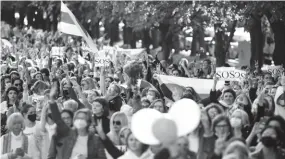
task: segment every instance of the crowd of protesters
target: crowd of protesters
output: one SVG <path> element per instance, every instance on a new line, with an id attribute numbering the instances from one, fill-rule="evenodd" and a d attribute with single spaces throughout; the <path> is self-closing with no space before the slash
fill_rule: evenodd
<path id="1" fill-rule="evenodd" d="M 92 67 L 78 62 L 77 55 L 82 53 L 80 40 L 63 35 L 58 32 L 54 33 L 16 28 L 10 31 L 9 40 L 13 46 L 12 48 L 2 48 L 1 61 L 1 141 L 0 151 L 1 158 L 6 159 L 26 158 L 31 159 L 102 159 L 106 158 L 123 159 L 260 159 L 285 159 L 285 106 L 284 102 L 285 76 L 274 77 L 267 72 L 251 73 L 242 81 L 225 82 L 224 88 L 215 88 L 219 79 L 215 75 L 213 60 L 205 59 L 201 68 L 197 68 L 195 64 L 184 59 L 177 65 L 163 66 L 157 59 L 149 57 L 148 61 L 136 62 L 122 66 Z M 186 136 L 179 137 L 173 149 L 159 145 L 146 145 L 136 139 L 131 130 L 131 119 L 134 114 L 144 108 L 152 108 L 162 113 L 166 113 L 171 106 L 165 98 L 156 79 L 157 73 L 190 78 L 201 78 L 214 80 L 214 84 L 206 99 L 202 99 L 193 88 L 185 87 L 181 98 L 192 99 L 201 106 L 201 120 L 199 126 L 192 132 Z M 66 46 L 64 57 L 60 58 L 55 58 L 50 55 L 50 49 L 54 46 Z M 141 88 L 135 84 L 139 78 L 150 83 L 153 87 Z M 108 43 L 98 43 L 99 48 Z M 91 62 L 95 57 L 89 56 Z M 127 147 L 120 150 L 120 146 Z"/>

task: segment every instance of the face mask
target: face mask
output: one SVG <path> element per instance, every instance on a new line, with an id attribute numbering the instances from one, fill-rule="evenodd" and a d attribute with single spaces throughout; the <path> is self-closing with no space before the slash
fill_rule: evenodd
<path id="1" fill-rule="evenodd" d="M 30 114 L 32 115 L 28 115 L 28 119 L 32 122 L 35 122 L 37 118 L 37 115 L 35 114 Z"/>
<path id="2" fill-rule="evenodd" d="M 234 128 L 242 126 L 241 125 L 241 119 L 237 118 L 231 118 L 230 120 L 231 126 Z"/>
<path id="3" fill-rule="evenodd" d="M 80 129 L 86 128 L 87 126 L 87 122 L 85 120 L 79 119 L 77 119 L 75 120 L 73 126 L 74 124 L 75 128 Z"/>
<path id="4" fill-rule="evenodd" d="M 267 137 L 262 137 L 261 140 L 262 144 L 266 147 L 273 147 L 277 145 L 277 141 L 273 138 L 269 136 L 265 136 Z"/>

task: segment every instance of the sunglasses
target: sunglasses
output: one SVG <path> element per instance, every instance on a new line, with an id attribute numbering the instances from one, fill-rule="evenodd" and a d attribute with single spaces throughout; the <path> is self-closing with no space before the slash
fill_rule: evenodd
<path id="1" fill-rule="evenodd" d="M 117 125 L 120 126 L 121 124 L 121 122 L 119 121 L 113 121 L 113 125 Z"/>

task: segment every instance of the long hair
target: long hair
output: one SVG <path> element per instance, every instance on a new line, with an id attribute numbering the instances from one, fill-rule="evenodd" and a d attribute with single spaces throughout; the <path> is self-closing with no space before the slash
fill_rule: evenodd
<path id="1" fill-rule="evenodd" d="M 41 81 L 37 81 L 37 83 L 36 81 L 32 87 L 31 86 L 31 91 L 37 94 L 40 94 L 41 93 L 40 90 L 44 90 L 49 89 L 49 87 L 45 82 Z"/>
<path id="2" fill-rule="evenodd" d="M 147 149 L 150 147 L 148 145 L 141 143 L 142 144 L 142 148 L 141 153 L 142 154 L 147 151 Z M 134 133 L 131 132 L 127 135 L 126 140 L 126 145 L 129 149 L 128 141 L 129 137 Z"/>
<path id="3" fill-rule="evenodd" d="M 96 98 L 94 101 L 93 100 L 91 104 L 95 102 L 97 102 L 101 104 L 103 108 L 104 112 L 103 111 L 103 116 L 107 117 L 108 115 L 109 117 L 109 110 L 110 112 L 109 105 L 108 101 L 104 98 L 98 97 L 100 98 Z"/>
<path id="4" fill-rule="evenodd" d="M 84 109 L 80 109 L 76 111 L 73 118 L 73 123 L 76 119 L 76 118 L 79 113 L 83 113 L 86 114 L 87 118 L 87 125 L 86 129 L 87 127 L 87 131 L 92 122 L 92 112 L 87 108 L 82 108 Z"/>
<path id="5" fill-rule="evenodd" d="M 5 87 L 5 79 L 8 79 L 6 78 L 10 79 L 11 78 L 10 75 L 3 75 L 1 78 L 1 92 L 3 93 L 4 92 L 6 88 Z"/>

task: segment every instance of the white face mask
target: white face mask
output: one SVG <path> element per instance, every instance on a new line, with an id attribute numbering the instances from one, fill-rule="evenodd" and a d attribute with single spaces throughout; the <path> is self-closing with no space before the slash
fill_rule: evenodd
<path id="1" fill-rule="evenodd" d="M 236 118 L 231 118 L 230 121 L 231 125 L 233 128 L 240 127 L 241 127 L 241 123 L 242 125 L 241 120 L 242 119 Z"/>
<path id="2" fill-rule="evenodd" d="M 87 127 L 87 122 L 85 120 L 81 119 L 76 119 L 74 122 L 74 127 L 78 129 L 82 129 Z"/>

